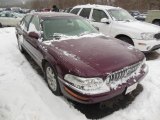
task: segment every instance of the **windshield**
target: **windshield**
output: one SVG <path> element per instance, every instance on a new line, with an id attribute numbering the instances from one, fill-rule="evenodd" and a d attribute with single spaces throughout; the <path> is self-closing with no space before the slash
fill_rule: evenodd
<path id="1" fill-rule="evenodd" d="M 131 20 L 135 20 L 126 10 L 122 9 L 112 9 L 108 10 L 109 13 L 114 20 L 119 21 L 124 21 Z"/>
<path id="2" fill-rule="evenodd" d="M 43 27 L 44 39 L 48 39 L 47 40 L 55 38 L 55 39 L 63 36 L 80 36 L 85 34 L 98 33 L 98 32 L 93 26 L 89 24 L 86 20 L 78 18 L 58 18 L 54 19 L 50 19 L 44 20 L 42 24 L 43 24 Z"/>

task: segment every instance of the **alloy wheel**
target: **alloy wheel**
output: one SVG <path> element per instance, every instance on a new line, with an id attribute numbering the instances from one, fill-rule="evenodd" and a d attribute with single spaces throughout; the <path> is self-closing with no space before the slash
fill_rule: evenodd
<path id="1" fill-rule="evenodd" d="M 52 68 L 48 66 L 46 69 L 46 75 L 49 87 L 51 88 L 53 92 L 57 90 L 57 82 L 55 76 L 55 75 Z"/>

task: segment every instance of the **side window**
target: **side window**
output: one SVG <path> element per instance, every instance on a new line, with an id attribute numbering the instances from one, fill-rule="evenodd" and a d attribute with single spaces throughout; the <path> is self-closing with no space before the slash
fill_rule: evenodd
<path id="1" fill-rule="evenodd" d="M 95 22 L 100 22 L 102 18 L 108 18 L 108 17 L 104 11 L 96 9 L 93 10 L 92 18 L 94 21 Z"/>
<path id="2" fill-rule="evenodd" d="M 34 16 L 31 21 L 28 28 L 28 32 L 35 31 L 33 32 L 37 32 L 40 31 L 40 27 L 39 18 L 36 16 Z"/>
<path id="3" fill-rule="evenodd" d="M 85 18 L 89 19 L 90 11 L 91 13 L 91 8 L 83 8 L 80 14 L 80 16 L 84 17 Z"/>
<path id="4" fill-rule="evenodd" d="M 27 31 L 28 26 L 31 18 L 33 16 L 30 15 L 28 15 L 24 17 L 21 22 L 20 25 L 23 30 Z"/>
<path id="5" fill-rule="evenodd" d="M 71 13 L 76 14 L 79 12 L 80 8 L 76 8 L 72 10 Z"/>

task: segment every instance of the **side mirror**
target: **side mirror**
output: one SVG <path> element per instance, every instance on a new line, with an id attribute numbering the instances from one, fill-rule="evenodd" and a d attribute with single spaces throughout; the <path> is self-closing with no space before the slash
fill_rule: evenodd
<path id="1" fill-rule="evenodd" d="M 101 21 L 101 23 L 105 23 L 110 24 L 110 20 L 106 18 L 102 18 Z"/>
<path id="2" fill-rule="evenodd" d="M 38 33 L 34 32 L 29 32 L 28 35 L 30 37 L 38 40 L 40 36 L 39 35 Z"/>

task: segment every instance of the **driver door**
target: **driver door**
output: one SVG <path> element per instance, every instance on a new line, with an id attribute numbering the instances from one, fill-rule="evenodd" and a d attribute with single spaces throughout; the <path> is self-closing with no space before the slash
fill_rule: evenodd
<path id="1" fill-rule="evenodd" d="M 41 52 L 39 47 L 41 43 L 38 39 L 31 37 L 29 35 L 30 32 L 33 32 L 37 34 L 40 34 L 40 25 L 39 18 L 37 16 L 33 16 L 28 26 L 27 33 L 26 37 L 25 35 L 25 40 L 24 44 L 27 49 L 29 53 L 37 63 L 38 65 L 42 65 L 41 64 L 43 57 L 42 53 Z"/>
<path id="2" fill-rule="evenodd" d="M 111 30 L 111 23 L 103 23 L 102 24 L 101 19 L 104 18 L 110 19 L 109 18 L 106 13 L 102 10 L 97 9 L 93 9 L 92 14 L 91 12 L 92 16 L 91 14 L 91 20 L 93 25 L 99 28 L 99 31 L 106 35 L 109 35 Z"/>

